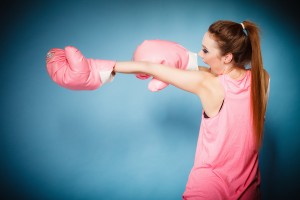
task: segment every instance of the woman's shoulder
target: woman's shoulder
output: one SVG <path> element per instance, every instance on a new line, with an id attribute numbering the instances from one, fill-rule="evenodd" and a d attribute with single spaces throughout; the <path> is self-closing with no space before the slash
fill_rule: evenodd
<path id="1" fill-rule="evenodd" d="M 205 79 L 205 81 L 206 83 L 211 81 L 215 81 L 219 78 L 218 77 L 216 74 L 212 73 L 210 68 L 208 67 L 202 66 L 198 66 L 198 72 L 202 74 L 204 79 Z"/>
<path id="2" fill-rule="evenodd" d="M 201 90 L 199 90 L 198 96 L 200 97 L 203 109 L 207 116 L 212 117 L 216 115 L 219 111 L 225 96 L 225 94 L 223 86 L 218 75 L 212 73 L 209 68 L 203 67 L 199 67 L 199 73 L 202 72 L 204 79 Z"/>
<path id="3" fill-rule="evenodd" d="M 264 77 L 266 82 L 268 82 L 270 78 L 270 76 L 267 70 L 265 69 L 263 69 L 263 77 Z M 251 69 L 248 69 L 250 70 L 246 70 L 249 71 L 251 72 Z"/>
<path id="4" fill-rule="evenodd" d="M 198 70 L 201 71 L 210 72 L 210 68 L 203 66 L 198 66 Z"/>

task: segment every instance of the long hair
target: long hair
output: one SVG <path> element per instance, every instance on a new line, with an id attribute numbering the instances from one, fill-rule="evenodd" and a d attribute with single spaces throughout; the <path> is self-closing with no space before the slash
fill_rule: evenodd
<path id="1" fill-rule="evenodd" d="M 233 61 L 235 65 L 241 68 L 245 68 L 248 64 L 251 68 L 251 109 L 253 130 L 258 150 L 261 146 L 263 137 L 264 122 L 264 118 L 266 109 L 266 87 L 265 71 L 263 67 L 263 63 L 262 59 L 260 43 L 260 31 L 256 24 L 250 21 L 244 21 L 240 23 L 225 20 L 221 20 L 213 23 L 208 29 L 208 31 L 213 37 L 217 43 L 220 49 L 222 56 L 232 52 L 233 56 Z"/>

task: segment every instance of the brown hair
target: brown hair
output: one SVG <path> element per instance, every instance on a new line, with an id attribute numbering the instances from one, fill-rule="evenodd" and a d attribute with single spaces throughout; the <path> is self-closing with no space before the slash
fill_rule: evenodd
<path id="1" fill-rule="evenodd" d="M 253 22 L 247 21 L 243 21 L 242 24 L 230 21 L 224 20 L 214 22 L 209 28 L 208 31 L 213 37 L 217 42 L 221 52 L 222 56 L 232 52 L 233 56 L 233 61 L 235 65 L 241 68 L 245 68 L 248 64 L 251 68 L 251 110 L 252 115 L 253 131 L 255 135 L 256 143 L 259 150 L 261 146 L 263 135 L 264 123 L 264 119 L 266 108 L 266 85 L 265 72 L 263 66 L 260 43 L 260 36 L 259 38 L 260 31 L 258 27 Z"/>

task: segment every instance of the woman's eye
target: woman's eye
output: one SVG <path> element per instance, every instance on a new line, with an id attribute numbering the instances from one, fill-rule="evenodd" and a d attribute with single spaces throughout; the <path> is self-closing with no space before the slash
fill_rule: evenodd
<path id="1" fill-rule="evenodd" d="M 202 50 L 205 54 L 209 52 L 205 49 L 202 49 Z"/>

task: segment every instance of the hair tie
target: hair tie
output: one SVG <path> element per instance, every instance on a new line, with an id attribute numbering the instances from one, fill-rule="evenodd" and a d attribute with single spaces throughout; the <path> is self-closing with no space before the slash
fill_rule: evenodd
<path id="1" fill-rule="evenodd" d="M 244 32 L 246 36 L 248 36 L 247 29 L 246 31 L 245 27 L 243 23 L 240 23 L 243 29 L 243 33 Z"/>
<path id="2" fill-rule="evenodd" d="M 240 23 L 243 29 L 244 31 L 245 29 L 245 27 L 243 23 Z"/>

